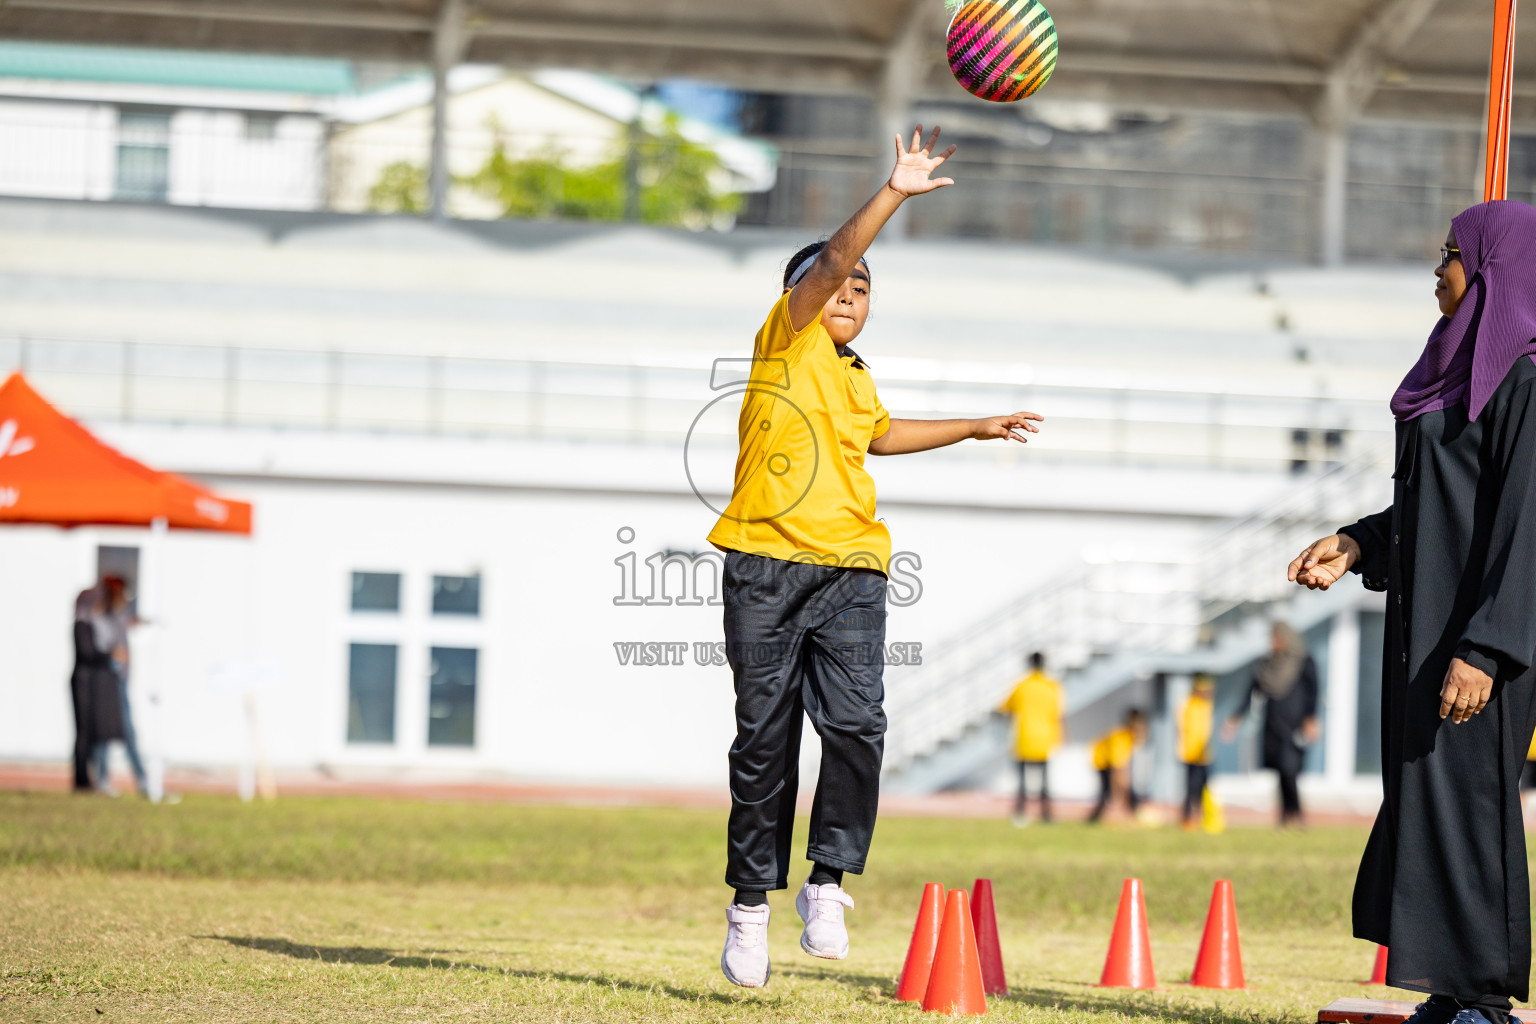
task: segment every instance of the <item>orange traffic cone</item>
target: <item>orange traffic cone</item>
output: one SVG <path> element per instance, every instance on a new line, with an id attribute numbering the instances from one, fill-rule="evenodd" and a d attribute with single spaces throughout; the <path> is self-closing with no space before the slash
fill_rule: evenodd
<path id="1" fill-rule="evenodd" d="M 921 1002 L 926 993 L 938 939 L 945 895 L 945 888 L 938 883 L 926 883 L 916 922 L 900 979 L 895 994 L 896 1000 Z"/>
<path id="2" fill-rule="evenodd" d="M 1229 880 L 1218 880 L 1215 885 L 1200 948 L 1190 982 L 1192 986 L 1223 989 L 1245 989 L 1235 898 L 1232 885 Z"/>
<path id="3" fill-rule="evenodd" d="M 1157 988 L 1150 947 L 1150 940 L 1141 879 L 1132 878 L 1125 881 L 1103 973 L 1099 985 L 1103 987 L 1118 987 L 1148 989 Z"/>
<path id="4" fill-rule="evenodd" d="M 1389 956 L 1388 946 L 1378 946 L 1378 949 L 1371 978 L 1360 983 L 1367 985 L 1384 985 L 1388 984 L 1386 976 Z"/>
<path id="5" fill-rule="evenodd" d="M 984 1014 L 987 1008 L 973 925 L 970 914 L 967 893 L 963 890 L 955 890 L 948 893 L 928 986 L 922 1005 L 923 1010 L 955 1014 Z"/>
<path id="6" fill-rule="evenodd" d="M 985 994 L 989 996 L 1004 996 L 1008 994 L 997 926 L 992 884 L 989 879 L 976 879 L 971 896 L 973 922 Z"/>

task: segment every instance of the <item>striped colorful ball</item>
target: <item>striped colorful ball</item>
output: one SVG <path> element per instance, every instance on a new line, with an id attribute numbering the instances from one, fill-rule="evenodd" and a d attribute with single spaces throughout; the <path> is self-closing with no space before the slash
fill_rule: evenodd
<path id="1" fill-rule="evenodd" d="M 957 81 L 968 91 L 982 99 L 997 102 L 1013 102 L 1031 95 L 1048 81 L 1056 65 L 1058 44 L 1054 21 L 1039 0 L 966 0 L 958 4 L 947 32 L 948 63 Z"/>

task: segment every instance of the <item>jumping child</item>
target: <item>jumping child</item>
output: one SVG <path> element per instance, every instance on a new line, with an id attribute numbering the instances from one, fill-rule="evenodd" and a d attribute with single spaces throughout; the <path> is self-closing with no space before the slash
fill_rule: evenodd
<path id="1" fill-rule="evenodd" d="M 809 828 L 808 855 L 814 866 L 795 904 L 805 925 L 800 944 L 809 955 L 842 960 L 850 947 L 842 913 L 854 900 L 840 887 L 844 872 L 862 873 L 875 824 L 885 724 L 882 679 L 890 534 L 876 515 L 874 483 L 864 467 L 865 454 L 894 455 L 939 448 L 969 438 L 1024 438 L 1021 431 L 1037 432 L 1035 413 L 937 421 L 890 419 L 865 364 L 848 346 L 861 332 L 869 313 L 870 271 L 863 253 L 905 200 L 954 183 L 931 175 L 956 149 L 933 156 L 938 129 L 924 145 L 920 125 L 909 147 L 896 138 L 897 160 L 889 181 L 827 241 L 802 248 L 787 263 L 781 296 L 755 339 L 751 374 L 739 421 L 740 448 L 731 502 L 708 537 L 726 555 L 723 583 L 725 637 L 735 683 L 737 735 L 729 754 L 731 796 L 726 881 L 735 891 L 721 965 L 728 980 L 742 987 L 762 987 L 769 977 L 767 891 L 787 888 L 803 714 L 809 716 L 824 746 Z"/>

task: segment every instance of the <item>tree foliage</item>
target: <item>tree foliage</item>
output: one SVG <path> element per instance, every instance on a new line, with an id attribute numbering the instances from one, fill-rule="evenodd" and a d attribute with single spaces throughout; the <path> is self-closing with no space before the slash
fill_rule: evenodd
<path id="1" fill-rule="evenodd" d="M 509 154 L 505 134 L 493 123 L 496 140 L 484 165 L 472 175 L 455 178 L 455 185 L 467 187 L 496 203 L 504 217 L 612 221 L 623 220 L 626 211 L 629 141 L 622 138 L 607 158 L 595 164 L 577 165 L 554 146 L 521 157 Z M 658 132 L 641 132 L 634 153 L 639 190 L 638 217 L 644 223 L 698 230 L 728 223 L 740 207 L 740 196 L 716 187 L 725 174 L 719 155 L 707 147 L 691 141 L 679 132 L 677 115 L 668 115 Z M 405 160 L 387 165 L 368 193 L 369 210 L 386 213 L 424 213 L 428 208 L 428 171 Z"/>
<path id="2" fill-rule="evenodd" d="M 368 207 L 371 211 L 385 213 L 424 213 L 428 207 L 428 176 L 425 168 L 406 161 L 397 161 L 385 166 L 377 182 L 368 191 Z"/>
<path id="3" fill-rule="evenodd" d="M 523 157 L 510 156 L 500 132 L 487 163 L 465 183 L 500 206 L 504 216 L 610 221 L 625 217 L 628 143 L 622 141 L 608 158 L 594 165 L 573 166 L 562 152 L 551 148 Z M 642 132 L 636 147 L 639 219 L 646 223 L 699 230 L 729 219 L 739 209 L 740 196 L 715 188 L 724 171 L 717 153 L 684 137 L 679 130 L 676 115 L 669 115 L 658 132 Z"/>

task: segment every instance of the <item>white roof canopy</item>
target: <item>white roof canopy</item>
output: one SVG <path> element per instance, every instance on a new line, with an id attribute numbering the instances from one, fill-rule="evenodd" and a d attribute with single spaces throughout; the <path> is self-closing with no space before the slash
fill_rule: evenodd
<path id="1" fill-rule="evenodd" d="M 879 96 L 887 110 L 921 99 L 966 99 L 943 65 L 944 10 L 941 0 L 301 0 L 6 0 L 0 7 L 0 38 L 303 54 L 410 61 L 465 60 L 519 67 L 571 67 L 639 78 L 691 77 L 773 92 L 858 93 Z M 1492 0 L 1051 0 L 1061 39 L 1061 61 L 1045 95 L 1139 108 L 1206 109 L 1309 116 L 1325 122 L 1362 115 L 1476 121 L 1482 113 L 1493 10 Z M 1526 21 L 1517 53 L 1516 122 L 1536 123 L 1536 22 Z"/>

